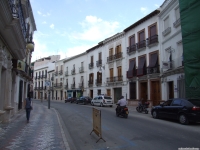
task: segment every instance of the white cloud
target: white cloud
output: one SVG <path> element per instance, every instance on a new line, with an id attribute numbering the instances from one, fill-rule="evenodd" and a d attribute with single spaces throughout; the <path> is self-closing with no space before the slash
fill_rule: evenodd
<path id="1" fill-rule="evenodd" d="M 48 22 L 44 21 L 43 20 L 42 24 L 46 24 Z"/>
<path id="2" fill-rule="evenodd" d="M 119 22 L 113 21 L 109 22 L 109 21 L 102 20 L 101 18 L 97 18 L 96 16 L 86 16 L 85 20 L 84 21 L 80 23 L 82 27 L 83 31 L 84 32 L 80 32 L 82 33 L 75 32 L 70 35 L 70 38 L 79 40 L 96 41 L 104 40 L 106 38 L 112 35 L 116 34 L 117 29 L 119 29 Z"/>
<path id="3" fill-rule="evenodd" d="M 141 7 L 140 10 L 145 16 L 148 12 L 148 8 L 144 7 Z"/>
<path id="4" fill-rule="evenodd" d="M 65 55 L 64 54 L 65 57 L 63 58 L 70 57 L 71 57 L 79 54 L 84 52 L 90 48 L 94 46 L 95 45 L 82 45 L 73 47 L 67 49 Z"/>
<path id="5" fill-rule="evenodd" d="M 50 27 L 52 29 L 54 29 L 54 24 L 51 24 Z"/>
<path id="6" fill-rule="evenodd" d="M 43 14 L 39 11 L 36 12 L 40 15 Z"/>
<path id="7" fill-rule="evenodd" d="M 160 6 L 158 4 L 154 4 L 155 7 L 159 8 Z"/>

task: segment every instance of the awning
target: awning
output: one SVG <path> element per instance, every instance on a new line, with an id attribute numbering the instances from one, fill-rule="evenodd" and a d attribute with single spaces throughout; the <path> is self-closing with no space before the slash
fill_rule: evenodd
<path id="1" fill-rule="evenodd" d="M 133 71 L 135 68 L 135 60 L 131 60 L 130 62 L 129 69 L 127 72 L 127 78 L 129 78 L 133 77 Z"/>
<path id="2" fill-rule="evenodd" d="M 152 54 L 151 55 L 149 63 L 149 66 L 147 67 L 155 67 L 157 64 L 158 58 L 158 54 L 156 53 Z"/>
<path id="3" fill-rule="evenodd" d="M 139 63 L 137 71 L 137 76 L 142 76 L 144 73 L 144 65 L 146 60 L 145 56 L 141 57 L 140 56 Z"/>

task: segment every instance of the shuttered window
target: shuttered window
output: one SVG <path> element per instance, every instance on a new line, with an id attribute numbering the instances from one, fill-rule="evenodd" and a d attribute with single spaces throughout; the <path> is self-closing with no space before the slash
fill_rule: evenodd
<path id="1" fill-rule="evenodd" d="M 139 63 L 137 71 L 137 76 L 141 76 L 144 75 L 144 67 L 146 59 L 145 56 L 139 58 Z"/>

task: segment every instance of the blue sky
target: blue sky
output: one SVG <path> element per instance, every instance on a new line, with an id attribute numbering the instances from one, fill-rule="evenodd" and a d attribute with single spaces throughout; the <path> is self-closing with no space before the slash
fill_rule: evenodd
<path id="1" fill-rule="evenodd" d="M 32 62 L 40 58 L 58 54 L 61 55 L 61 59 L 79 54 L 96 45 L 101 41 L 119 32 L 122 32 L 123 30 L 143 17 L 156 9 L 165 1 L 163 0 L 97 0 L 30 0 L 37 28 L 37 30 L 34 34 L 35 49 L 32 56 Z"/>

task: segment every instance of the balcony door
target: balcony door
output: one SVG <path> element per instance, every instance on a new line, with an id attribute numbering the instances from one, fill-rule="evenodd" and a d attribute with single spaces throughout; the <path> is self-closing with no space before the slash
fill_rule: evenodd
<path id="1" fill-rule="evenodd" d="M 113 68 L 111 68 L 110 71 L 110 82 L 113 82 Z"/>

